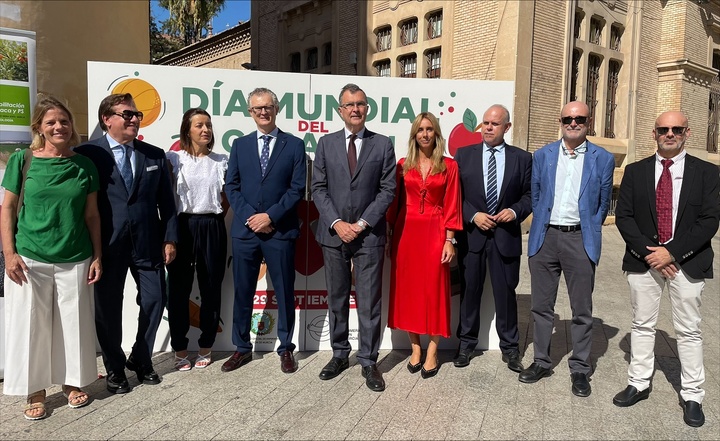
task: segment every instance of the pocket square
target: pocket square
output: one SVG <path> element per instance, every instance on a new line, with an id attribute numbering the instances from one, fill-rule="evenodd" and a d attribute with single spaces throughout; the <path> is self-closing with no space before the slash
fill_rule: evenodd
<path id="1" fill-rule="evenodd" d="M 158 169 L 158 166 L 157 165 L 154 165 L 147 167 L 146 170 L 147 171 L 150 172 L 148 171 L 153 171 Z"/>

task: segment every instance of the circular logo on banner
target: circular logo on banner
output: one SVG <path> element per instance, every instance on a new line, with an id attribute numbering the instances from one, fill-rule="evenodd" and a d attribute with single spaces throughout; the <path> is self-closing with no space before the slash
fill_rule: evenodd
<path id="1" fill-rule="evenodd" d="M 275 324 L 275 320 L 273 316 L 265 312 L 260 313 L 253 313 L 251 320 L 251 332 L 259 336 L 263 336 L 269 334 L 272 330 Z"/>
<path id="2" fill-rule="evenodd" d="M 324 315 L 315 317 L 306 327 L 310 337 L 319 342 L 328 341 L 330 338 L 329 322 L 326 316 Z"/>

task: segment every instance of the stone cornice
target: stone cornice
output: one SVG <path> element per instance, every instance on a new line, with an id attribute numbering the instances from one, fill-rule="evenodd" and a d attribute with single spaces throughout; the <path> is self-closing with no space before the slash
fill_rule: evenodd
<path id="1" fill-rule="evenodd" d="M 712 79 L 716 77 L 719 72 L 715 69 L 711 68 L 686 59 L 661 62 L 657 64 L 658 76 L 659 81 L 683 80 L 706 87 L 710 86 Z"/>
<path id="2" fill-rule="evenodd" d="M 167 55 L 156 61 L 155 64 L 163 65 L 186 66 L 198 66 L 243 50 L 249 50 L 251 42 L 250 27 L 250 21 L 247 21 L 196 43 L 187 46 L 177 51 Z"/>

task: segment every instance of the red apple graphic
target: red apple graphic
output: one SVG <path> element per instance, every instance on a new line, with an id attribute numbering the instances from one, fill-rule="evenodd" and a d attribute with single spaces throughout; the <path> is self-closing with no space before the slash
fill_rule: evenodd
<path id="1" fill-rule="evenodd" d="M 478 124 L 477 118 L 472 110 L 466 109 L 463 115 L 463 122 L 456 125 L 452 130 L 448 139 L 448 150 L 450 155 L 454 156 L 458 148 L 464 147 L 482 142 L 482 135 L 478 130 L 481 128 L 482 124 Z"/>
<path id="2" fill-rule="evenodd" d="M 319 218 L 319 213 L 314 203 L 308 201 L 302 200 L 298 206 L 298 215 L 300 219 L 300 235 L 296 243 L 295 264 L 295 270 L 304 276 L 311 275 L 318 271 L 324 264 L 322 255 L 322 251 L 315 238 L 314 231 L 317 227 L 317 223 Z"/>
<path id="3" fill-rule="evenodd" d="M 179 139 L 173 143 L 169 150 L 172 151 L 177 151 L 181 150 L 180 144 L 180 140 Z"/>

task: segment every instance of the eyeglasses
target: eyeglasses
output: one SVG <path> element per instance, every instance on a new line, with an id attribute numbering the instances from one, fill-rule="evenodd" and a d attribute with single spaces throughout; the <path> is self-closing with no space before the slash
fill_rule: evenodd
<path id="1" fill-rule="evenodd" d="M 565 125 L 569 125 L 571 124 L 573 120 L 579 125 L 583 125 L 587 122 L 589 118 L 586 116 L 566 116 L 560 118 L 561 123 Z"/>
<path id="2" fill-rule="evenodd" d="M 261 114 L 264 110 L 267 113 L 271 113 L 275 110 L 275 106 L 254 106 L 256 107 L 251 107 L 250 110 L 257 115 Z"/>
<path id="3" fill-rule="evenodd" d="M 688 127 L 683 127 L 675 126 L 673 127 L 656 127 L 654 131 L 658 134 L 656 135 L 662 136 L 667 135 L 670 130 L 672 131 L 672 132 L 675 136 L 679 136 L 683 135 Z"/>
<path id="4" fill-rule="evenodd" d="M 142 121 L 144 116 L 142 112 L 138 111 L 134 111 L 126 110 L 121 113 L 114 113 L 114 115 L 119 116 L 125 120 L 125 121 L 129 121 L 133 119 L 133 117 L 137 117 L 138 121 Z"/>
<path id="5" fill-rule="evenodd" d="M 343 108 L 346 110 L 351 110 L 356 107 L 360 110 L 362 110 L 368 107 L 368 102 L 364 102 L 360 101 L 362 102 L 358 102 L 346 103 L 339 106 Z"/>

